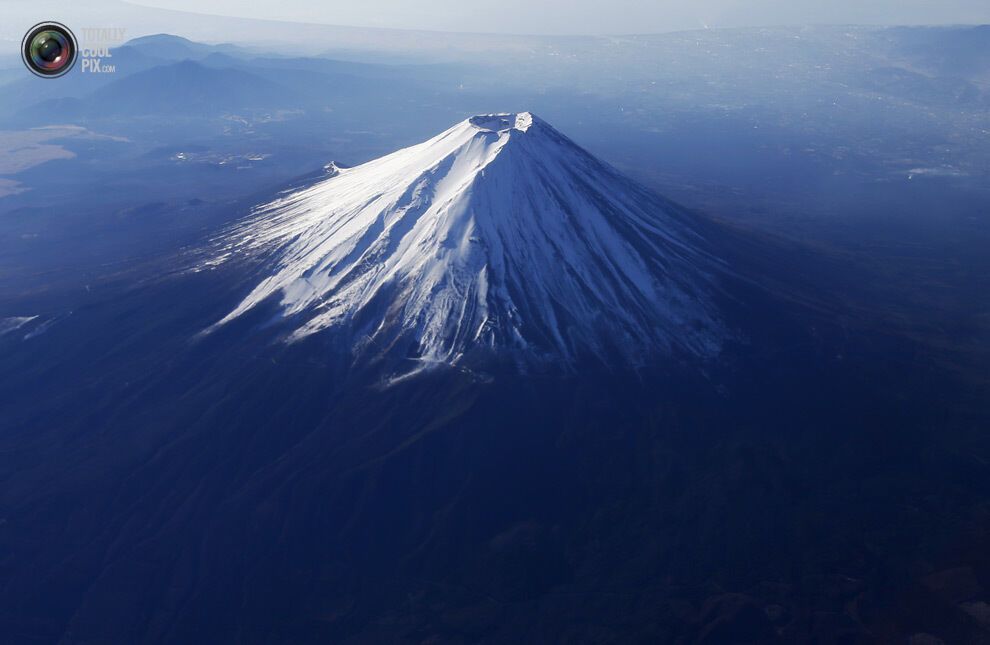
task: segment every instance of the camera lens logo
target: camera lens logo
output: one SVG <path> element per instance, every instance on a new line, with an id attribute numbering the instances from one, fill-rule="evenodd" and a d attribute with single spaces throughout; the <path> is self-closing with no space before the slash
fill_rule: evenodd
<path id="1" fill-rule="evenodd" d="M 27 67 L 38 76 L 48 78 L 56 78 L 65 74 L 72 69 L 78 53 L 77 42 L 71 31 L 62 24 L 51 22 L 46 22 L 35 26 L 27 33 L 22 44 L 22 57 Z"/>

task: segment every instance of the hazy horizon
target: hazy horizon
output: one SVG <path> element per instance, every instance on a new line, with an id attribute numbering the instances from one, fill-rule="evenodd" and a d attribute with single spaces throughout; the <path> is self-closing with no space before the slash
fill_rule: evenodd
<path id="1" fill-rule="evenodd" d="M 476 8 L 453 0 L 433 0 L 413 6 L 398 0 L 378 0 L 359 4 L 338 2 L 320 3 L 310 0 L 286 0 L 275 5 L 247 7 L 231 0 L 177 0 L 167 3 L 156 0 L 84 0 L 58 10 L 6 0 L 0 0 L 5 19 L 0 28 L 0 38 L 18 41 L 24 30 L 42 20 L 57 20 L 85 27 L 125 26 L 129 37 L 165 32 L 208 41 L 292 40 L 293 34 L 279 30 L 289 23 L 326 27 L 435 31 L 453 34 L 489 34 L 501 36 L 605 36 L 662 33 L 697 29 L 821 25 L 866 25 L 885 26 L 990 24 L 990 4 L 974 0 L 952 0 L 933 7 L 930 3 L 881 1 L 866 7 L 846 0 L 826 7 L 810 1 L 762 0 L 744 5 L 732 0 L 704 0 L 689 6 L 669 1 L 614 0 L 606 9 L 587 0 L 565 3 L 560 0 L 530 5 L 521 0 L 506 0 L 496 10 L 479 17 Z M 190 22 L 190 13 L 204 18 Z"/>
<path id="2" fill-rule="evenodd" d="M 399 0 L 373 0 L 361 3 L 308 0 L 284 0 L 276 5 L 259 3 L 249 7 L 234 0 L 128 0 L 131 4 L 212 15 L 344 26 L 447 31 L 457 33 L 492 33 L 510 35 L 614 35 L 669 32 L 697 28 L 721 28 L 793 25 L 843 24 L 889 25 L 979 24 L 990 22 L 990 5 L 979 0 L 950 0 L 936 4 L 914 0 L 881 0 L 865 5 L 848 0 L 825 4 L 811 0 L 760 0 L 744 3 L 733 0 L 703 0 L 687 3 L 670 0 L 615 0 L 607 6 L 588 0 L 550 0 L 536 4 L 522 0 L 504 0 L 493 10 L 479 17 L 476 5 L 455 0 L 430 0 L 413 4 Z"/>

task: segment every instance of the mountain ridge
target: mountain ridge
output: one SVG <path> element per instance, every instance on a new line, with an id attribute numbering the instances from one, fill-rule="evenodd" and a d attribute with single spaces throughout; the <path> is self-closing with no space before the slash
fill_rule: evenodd
<path id="1" fill-rule="evenodd" d="M 349 328 L 358 354 L 372 347 L 376 358 L 389 355 L 431 364 L 456 365 L 477 349 L 512 354 L 523 363 L 548 362 L 570 364 L 591 355 L 605 362 L 641 363 L 654 354 L 683 350 L 702 359 L 716 356 L 726 333 L 711 297 L 716 274 L 724 269 L 705 249 L 702 237 L 672 205 L 627 179 L 529 112 L 475 115 L 427 141 L 355 167 L 343 169 L 308 188 L 293 192 L 257 209 L 254 215 L 221 236 L 217 262 L 244 255 L 261 257 L 270 271 L 239 304 L 213 327 L 222 326 L 269 299 L 278 298 L 290 342 L 329 328 Z"/>

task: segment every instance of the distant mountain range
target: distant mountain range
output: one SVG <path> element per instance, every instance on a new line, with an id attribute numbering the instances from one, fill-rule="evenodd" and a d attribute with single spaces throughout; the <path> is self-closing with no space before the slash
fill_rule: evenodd
<path id="1" fill-rule="evenodd" d="M 229 44 L 211 45 L 193 42 L 180 37 L 163 34 L 138 38 L 111 49 L 112 57 L 103 61 L 115 67 L 114 73 L 86 74 L 77 69 L 55 84 L 27 75 L 6 85 L 0 105 L 0 113 L 27 123 L 69 119 L 98 119 L 106 116 L 189 115 L 209 118 L 231 112 L 250 110 L 325 108 L 328 100 L 348 101 L 382 91 L 382 81 L 386 79 L 392 92 L 407 90 L 425 71 L 411 66 L 407 69 L 326 59 L 279 57 Z"/>

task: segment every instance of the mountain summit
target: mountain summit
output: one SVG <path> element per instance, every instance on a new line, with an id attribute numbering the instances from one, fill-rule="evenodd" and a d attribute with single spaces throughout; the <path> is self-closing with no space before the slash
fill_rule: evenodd
<path id="1" fill-rule="evenodd" d="M 432 363 L 458 364 L 473 355 L 493 352 L 517 362 L 551 362 L 570 365 L 590 356 L 609 363 L 639 364 L 659 353 L 683 352 L 706 358 L 718 353 L 725 333 L 711 297 L 719 262 L 709 255 L 686 213 L 619 174 L 535 116 L 524 112 L 473 116 L 429 140 L 353 168 L 337 169 L 331 177 L 263 206 L 222 236 L 222 258 L 257 256 L 264 275 L 243 301 L 214 327 L 223 325 L 272 298 L 278 298 L 288 341 L 333 328 L 348 334 L 356 353 L 374 358 L 390 355 Z"/>

